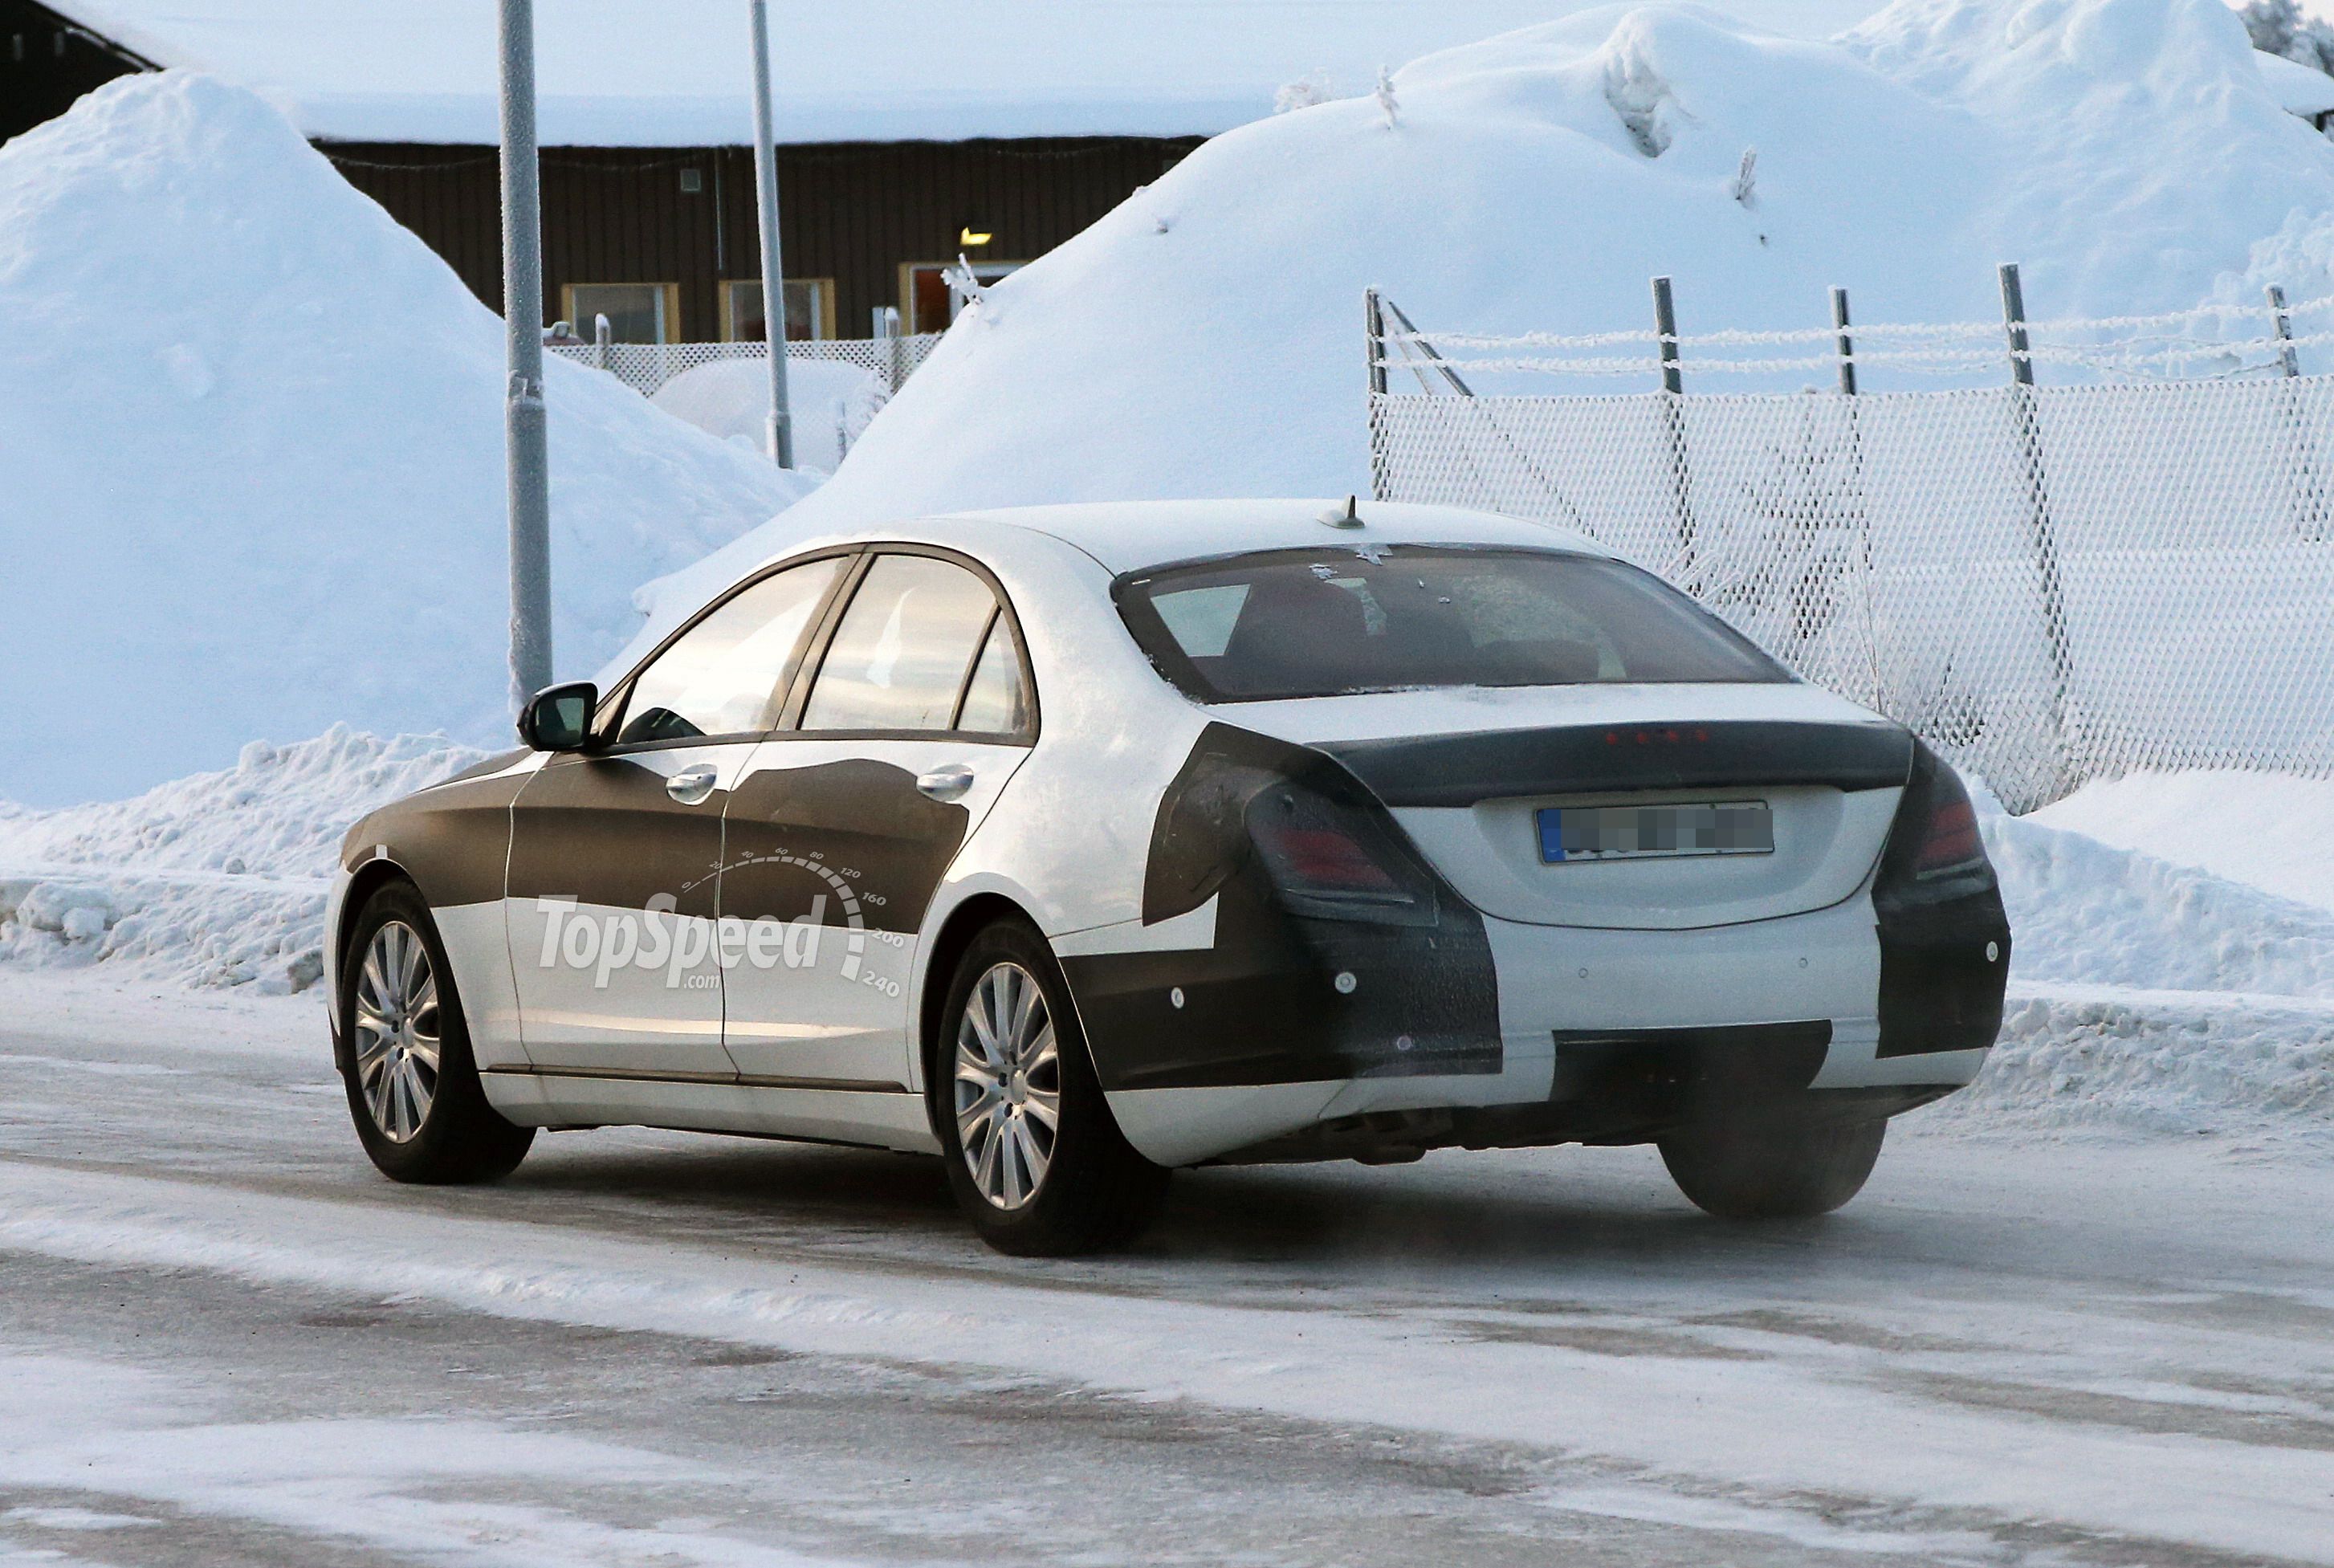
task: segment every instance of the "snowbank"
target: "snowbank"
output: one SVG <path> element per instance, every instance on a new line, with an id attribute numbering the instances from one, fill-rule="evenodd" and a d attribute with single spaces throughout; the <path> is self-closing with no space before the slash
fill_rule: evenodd
<path id="1" fill-rule="evenodd" d="M 795 439 L 794 461 L 798 467 L 830 475 L 886 401 L 882 384 L 873 373 L 842 361 L 798 361 L 788 367 L 788 397 Z M 720 439 L 758 454 L 763 450 L 771 400 L 767 362 L 760 359 L 716 360 L 682 372 L 661 385 L 650 399 L 661 409 Z"/>
<path id="2" fill-rule="evenodd" d="M 190 985 L 256 986 L 265 991 L 304 990 L 320 976 L 323 906 L 341 840 L 352 822 L 374 808 L 455 773 L 486 755 L 432 736 L 385 740 L 337 726 L 321 737 L 282 748 L 256 741 L 245 746 L 234 769 L 172 781 L 132 800 L 40 812 L 0 803 L 0 960 L 71 968 L 110 959 Z"/>
<path id="3" fill-rule="evenodd" d="M 1648 327 L 1647 277 L 1673 274 L 1685 329 L 1808 327 L 1826 321 L 1828 286 L 1846 284 L 1866 320 L 1990 319 L 1999 312 L 1995 264 L 2021 260 L 2037 315 L 2107 314 L 2193 306 L 2257 262 L 2252 247 L 2280 235 L 2281 281 L 2296 299 L 2334 291 L 2334 148 L 2278 104 L 2237 17 L 2215 0 L 1904 0 L 1828 43 L 1782 37 L 1687 5 L 1602 8 L 1417 61 L 1394 74 L 1393 122 L 1371 96 L 1343 99 L 1241 127 L 1212 140 L 1075 240 L 1000 283 L 953 330 L 816 497 L 661 592 L 660 616 L 675 616 L 747 562 L 836 524 L 934 511 L 1049 501 L 1366 490 L 1360 296 L 1376 284 L 1427 330 L 1596 332 Z M 1731 193 L 1744 152 L 1759 152 L 1749 201 Z"/>
<path id="4" fill-rule="evenodd" d="M 2118 848 L 2135 851 L 2262 889 L 2284 898 L 2334 911 L 2334 780 L 2309 780 L 2233 770 L 2207 770 L 2173 774 L 2137 774 L 2094 783 L 2030 815 L 2029 822 L 2080 833 Z"/>
<path id="5" fill-rule="evenodd" d="M 473 740 L 507 734 L 501 324 L 430 251 L 347 183 L 261 99 L 197 74 L 125 78 L 0 151 L 0 451 L 6 453 L 0 570 L 0 797 L 44 803 L 116 796 L 232 759 L 253 736 L 311 736 L 342 719 L 384 732 L 439 729 Z M 636 585 L 697 558 L 803 494 L 808 484 L 667 417 L 603 375 L 555 361 L 549 372 L 556 646 L 563 672 L 587 675 L 637 628 Z"/>

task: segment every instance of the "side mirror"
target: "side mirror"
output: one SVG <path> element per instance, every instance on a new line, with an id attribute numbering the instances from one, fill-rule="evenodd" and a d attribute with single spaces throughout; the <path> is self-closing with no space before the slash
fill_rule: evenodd
<path id="1" fill-rule="evenodd" d="M 592 740 L 591 724 L 600 698 L 595 684 L 586 681 L 551 686 L 535 694 L 524 707 L 517 720 L 517 734 L 524 744 L 532 749 L 557 753 L 586 750 Z"/>

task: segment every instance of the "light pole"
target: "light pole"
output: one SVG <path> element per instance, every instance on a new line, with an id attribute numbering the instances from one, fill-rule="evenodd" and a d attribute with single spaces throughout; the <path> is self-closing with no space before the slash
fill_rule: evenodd
<path id="1" fill-rule="evenodd" d="M 506 344 L 506 417 L 511 617 L 509 659 L 514 709 L 553 680 L 546 418 L 543 388 L 542 274 L 532 0 L 498 0 L 501 81 L 501 171 Z"/>
<path id="2" fill-rule="evenodd" d="M 755 149 L 766 338 L 771 380 L 771 408 L 767 428 L 767 451 L 773 462 L 786 469 L 795 467 L 788 393 L 783 270 L 780 249 L 767 6 L 766 0 L 750 0 L 754 80 Z"/>

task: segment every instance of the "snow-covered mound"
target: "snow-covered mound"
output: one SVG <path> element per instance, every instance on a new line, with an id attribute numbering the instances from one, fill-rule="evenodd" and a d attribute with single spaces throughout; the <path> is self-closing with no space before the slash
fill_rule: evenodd
<path id="1" fill-rule="evenodd" d="M 2334 911 L 2334 780 L 2310 780 L 2233 770 L 2201 770 L 2171 774 L 2138 774 L 2095 782 L 2031 814 L 2030 822 L 2088 835 L 2107 843 L 2243 882 L 2297 901 Z"/>
<path id="2" fill-rule="evenodd" d="M 336 721 L 495 740 L 506 732 L 507 604 L 500 323 L 429 250 L 346 182 L 263 100 L 203 76 L 175 72 L 124 78 L 0 150 L 0 797 L 46 803 L 120 795 L 233 758 L 254 736 L 313 736 Z M 807 484 L 663 415 L 603 374 L 554 361 L 549 374 L 556 648 L 562 671 L 588 674 L 638 627 L 634 588 L 725 542 L 802 494 Z"/>
<path id="3" fill-rule="evenodd" d="M 882 384 L 872 372 L 843 361 L 796 361 L 788 368 L 788 400 L 794 432 L 794 461 L 798 467 L 830 475 L 886 400 Z M 715 360 L 680 373 L 661 385 L 650 399 L 659 408 L 722 440 L 762 452 L 772 400 L 767 361 L 753 359 Z"/>
<path id="4" fill-rule="evenodd" d="M 2334 1134 L 2334 910 L 2291 900 L 2271 890 L 2037 821 L 1995 813 L 1982 820 L 2014 929 L 2011 987 L 2002 1033 L 1976 1085 L 1926 1113 L 1940 1124 L 1985 1131 L 2106 1128 L 2156 1132 L 2246 1134 L 2265 1130 Z M 2256 832 L 2298 847 L 2334 842 L 2334 803 L 2314 781 L 2244 774 Z M 2088 814 L 2117 840 L 2151 837 L 2145 808 L 2120 821 L 2095 797 Z M 2128 784 L 2122 798 L 2137 805 L 2187 793 L 2185 774 Z M 2313 858 L 2319 876 L 2334 870 L 2321 849 Z M 2307 867 L 2313 855 L 2299 848 L 2291 859 Z"/>
<path id="5" fill-rule="evenodd" d="M 116 959 L 188 984 L 257 985 L 267 990 L 303 990 L 320 976 L 323 908 L 341 840 L 351 823 L 373 808 L 449 775 L 485 755 L 437 736 L 404 736 L 387 741 L 337 726 L 321 737 L 289 746 L 247 744 L 233 769 L 172 781 L 130 801 L 38 811 L 0 803 L 0 959 L 65 967 Z"/>
<path id="6" fill-rule="evenodd" d="M 990 288 L 872 427 L 828 487 L 719 562 L 669 585 L 659 613 L 675 615 L 745 561 L 840 523 L 992 505 L 1201 495 L 1320 495 L 1367 489 L 1361 295 L 1375 284 L 1428 330 L 1597 332 L 1649 328 L 1648 276 L 1673 275 L 1685 330 L 1803 328 L 1826 321 L 1828 286 L 1847 284 L 1866 320 L 1986 320 L 1999 313 L 1994 265 L 2020 260 L 2037 315 L 2110 314 L 2190 306 L 2239 282 L 2256 244 L 2280 236 L 2281 281 L 2296 298 L 2328 293 L 2334 207 L 2334 148 L 2281 107 L 2264 82 L 2242 24 L 2219 0 L 1905 0 L 1829 43 L 1785 38 L 1687 5 L 1606 7 L 1417 61 L 1393 75 L 1391 110 L 1365 94 L 1255 122 L 1213 139 L 1077 238 Z M 1745 151 L 1757 149 L 1747 200 L 1732 193 Z"/>

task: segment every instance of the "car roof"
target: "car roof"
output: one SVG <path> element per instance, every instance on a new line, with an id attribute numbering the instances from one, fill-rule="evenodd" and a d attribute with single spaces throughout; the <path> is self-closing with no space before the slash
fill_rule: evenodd
<path id="1" fill-rule="evenodd" d="M 924 519 L 904 530 L 944 534 L 955 524 L 999 525 L 1027 530 L 1064 542 L 1088 554 L 1114 574 L 1176 563 L 1248 552 L 1319 546 L 1347 549 L 1373 544 L 1421 544 L 1497 545 L 1574 551 L 1603 556 L 1612 553 L 1577 531 L 1464 508 L 1370 501 L 1351 501 L 1360 527 L 1334 526 L 1323 518 L 1346 515 L 1350 497 L 1315 499 L 1193 500 L 1065 505 L 984 510 Z"/>

